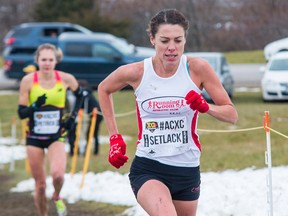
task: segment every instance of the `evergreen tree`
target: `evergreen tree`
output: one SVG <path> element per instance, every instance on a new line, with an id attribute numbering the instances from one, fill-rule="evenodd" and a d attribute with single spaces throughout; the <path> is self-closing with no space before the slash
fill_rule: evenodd
<path id="1" fill-rule="evenodd" d="M 107 16 L 101 16 L 99 10 L 97 6 L 97 0 L 40 0 L 35 6 L 34 13 L 32 14 L 35 21 L 41 22 L 55 22 L 59 21 L 66 22 L 76 23 L 86 27 L 93 31 L 98 32 L 106 32 L 114 34 L 118 36 L 126 37 L 130 34 L 128 30 L 131 24 L 131 22 L 127 20 L 113 20 Z"/>

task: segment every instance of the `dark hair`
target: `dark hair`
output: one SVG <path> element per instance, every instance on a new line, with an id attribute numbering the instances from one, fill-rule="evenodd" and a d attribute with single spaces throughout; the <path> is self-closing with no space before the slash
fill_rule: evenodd
<path id="1" fill-rule="evenodd" d="M 160 25 L 163 24 L 169 24 L 178 25 L 182 26 L 185 32 L 185 37 L 187 36 L 189 27 L 189 22 L 182 13 L 175 9 L 164 9 L 159 12 L 151 19 L 147 30 L 148 34 L 152 36 L 153 37 L 155 37 L 155 35 L 158 31 Z"/>

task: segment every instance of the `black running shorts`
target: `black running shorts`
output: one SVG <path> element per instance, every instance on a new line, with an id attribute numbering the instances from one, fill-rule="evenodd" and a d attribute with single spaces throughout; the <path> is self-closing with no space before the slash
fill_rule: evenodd
<path id="1" fill-rule="evenodd" d="M 64 137 L 58 137 L 60 138 L 48 139 L 42 139 L 44 140 L 31 138 L 26 138 L 26 145 L 29 145 L 37 147 L 44 149 L 49 147 L 53 142 L 58 141 L 64 142 Z"/>
<path id="2" fill-rule="evenodd" d="M 130 170 L 129 178 L 132 189 L 135 196 L 137 199 L 137 194 L 142 185 L 147 181 L 153 179 L 158 180 L 165 184 L 169 189 L 173 200 L 191 201 L 199 199 L 200 193 L 200 182 L 201 184 L 200 175 L 200 167 L 179 167 L 162 164 L 157 161 L 142 157 L 136 156 L 133 161 Z"/>

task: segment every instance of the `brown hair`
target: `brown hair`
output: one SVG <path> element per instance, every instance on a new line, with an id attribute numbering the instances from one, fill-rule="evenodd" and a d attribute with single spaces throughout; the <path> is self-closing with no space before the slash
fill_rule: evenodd
<path id="1" fill-rule="evenodd" d="M 169 24 L 178 25 L 182 26 L 185 32 L 185 37 L 187 36 L 189 27 L 189 22 L 182 13 L 175 9 L 164 9 L 157 13 L 150 21 L 147 31 L 150 36 L 155 37 L 155 35 L 158 31 L 160 25 L 163 24 Z"/>
<path id="2" fill-rule="evenodd" d="M 57 47 L 52 44 L 46 43 L 45 44 L 41 44 L 40 47 L 39 45 L 35 53 L 35 57 L 34 58 L 36 63 L 40 54 L 40 50 L 41 51 L 45 49 L 48 49 L 53 51 L 56 57 L 57 62 L 60 62 L 61 61 L 63 56 L 62 52 L 60 48 L 55 48 Z"/>

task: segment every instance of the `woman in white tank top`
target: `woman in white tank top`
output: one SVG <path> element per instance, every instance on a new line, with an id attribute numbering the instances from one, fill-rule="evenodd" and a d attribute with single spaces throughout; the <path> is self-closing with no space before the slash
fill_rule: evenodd
<path id="1" fill-rule="evenodd" d="M 133 87 L 135 94 L 139 130 L 136 154 L 132 164 L 129 176 L 132 189 L 138 202 L 149 215 L 179 215 L 196 215 L 200 188 L 200 176 L 199 172 L 201 148 L 197 131 L 198 113 L 206 113 L 221 121 L 235 124 L 238 118 L 237 111 L 212 68 L 205 60 L 183 56 L 189 24 L 184 15 L 175 9 L 167 9 L 159 12 L 151 19 L 148 30 L 151 44 L 155 47 L 156 55 L 141 62 L 121 66 L 108 76 L 98 87 L 99 100 L 107 128 L 110 135 L 110 150 L 108 160 L 114 167 L 119 168 L 129 160 L 126 155 L 126 144 L 117 128 L 111 94 L 129 85 Z M 215 104 L 208 104 L 200 94 L 205 87 Z"/>

